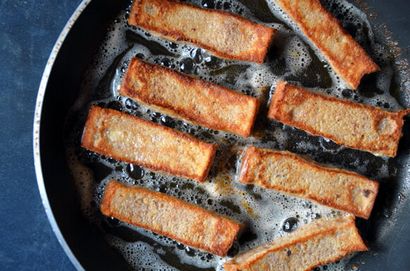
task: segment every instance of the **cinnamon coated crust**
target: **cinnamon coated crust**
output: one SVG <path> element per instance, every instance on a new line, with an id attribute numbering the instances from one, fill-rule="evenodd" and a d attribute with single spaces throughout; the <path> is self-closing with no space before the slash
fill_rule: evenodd
<path id="1" fill-rule="evenodd" d="M 276 32 L 276 30 L 266 26 L 252 22 L 235 14 L 219 10 L 203 9 L 193 5 L 173 0 L 135 0 L 128 19 L 129 25 L 134 25 L 156 33 L 165 38 L 177 42 L 188 42 L 208 50 L 216 56 L 229 59 L 263 63 L 271 42 Z"/>
<path id="2" fill-rule="evenodd" d="M 290 18 L 310 41 L 317 47 L 334 70 L 348 85 L 351 88 L 355 90 L 359 86 L 361 79 L 364 75 L 378 71 L 379 68 L 367 54 L 363 48 L 353 39 L 353 37 L 344 30 L 336 18 L 321 5 L 320 0 L 277 0 L 275 2 Z"/>
<path id="3" fill-rule="evenodd" d="M 358 251 L 366 251 L 367 247 L 362 240 L 358 231 L 353 217 L 342 217 L 338 218 L 328 219 L 323 218 L 305 226 L 286 236 L 277 239 L 270 243 L 255 248 L 236 257 L 224 264 L 225 271 L 257 271 L 261 270 L 268 271 L 309 271 L 318 266 L 327 264 L 338 260 L 350 253 Z"/>
<path id="4" fill-rule="evenodd" d="M 117 160 L 140 165 L 156 171 L 161 171 L 170 174 L 196 180 L 202 183 L 206 178 L 209 170 L 212 164 L 216 149 L 215 145 L 206 143 L 184 133 L 115 110 L 102 108 L 94 105 L 90 110 L 83 133 L 82 143 L 82 147 L 94 152 L 111 157 Z"/>
<path id="5" fill-rule="evenodd" d="M 106 186 L 100 209 L 103 214 L 110 217 L 114 217 L 125 222 L 151 231 L 160 234 L 192 247 L 200 249 L 221 256 L 225 256 L 232 245 L 240 229 L 241 225 L 235 221 L 207 210 L 165 194 L 134 186 L 133 187 L 127 186 L 117 181 L 112 180 Z"/>
<path id="6" fill-rule="evenodd" d="M 370 216 L 378 191 L 378 183 L 368 179 L 356 173 L 331 167 L 326 167 L 305 159 L 295 154 L 285 151 L 276 151 L 257 148 L 252 146 L 246 149 L 240 171 L 239 181 L 245 184 L 254 184 L 267 189 L 271 189 L 308 199 L 333 208 L 345 211 L 366 219 Z"/>
<path id="7" fill-rule="evenodd" d="M 392 157 L 396 156 L 404 122 L 403 118 L 410 110 L 404 110 L 397 112 L 386 111 L 379 108 L 321 94 L 284 82 L 279 82 L 277 86 L 269 108 L 268 117 L 270 118 L 305 131 L 316 136 L 321 136 L 331 140 L 338 144 L 379 155 Z"/>
<path id="8" fill-rule="evenodd" d="M 119 93 L 156 110 L 177 118 L 181 118 L 189 122 L 203 126 L 211 129 L 224 131 L 240 135 L 246 137 L 250 135 L 258 109 L 258 101 L 257 99 L 211 83 L 182 74 L 161 66 L 147 63 L 135 57 L 131 61 L 122 83 Z"/>

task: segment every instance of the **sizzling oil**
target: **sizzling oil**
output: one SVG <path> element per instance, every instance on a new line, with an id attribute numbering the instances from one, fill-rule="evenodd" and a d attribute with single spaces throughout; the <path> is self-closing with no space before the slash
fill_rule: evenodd
<path id="1" fill-rule="evenodd" d="M 296 81 L 307 87 L 321 87 L 315 91 L 394 110 L 401 109 L 400 105 L 392 95 L 393 60 L 384 47 L 377 41 L 365 14 L 347 2 L 331 0 L 323 1 L 324 5 L 339 18 L 347 29 L 366 49 L 382 68 L 381 72 L 366 79 L 357 93 L 347 89 L 344 84 L 297 29 L 275 5 L 273 1 L 234 1 L 194 0 L 190 2 L 203 7 L 228 10 L 279 30 L 280 36 L 270 48 L 267 63 L 260 65 L 242 62 L 222 60 L 197 47 L 165 41 L 141 29 L 126 25 L 127 10 L 120 14 L 107 31 L 107 37 L 88 72 L 81 90 L 81 95 L 73 107 L 66 126 L 67 159 L 78 189 L 84 214 L 105 233 L 107 242 L 120 251 L 131 267 L 137 270 L 222 270 L 222 264 L 228 259 L 195 250 L 169 239 L 101 215 L 97 209 L 107 181 L 114 178 L 133 185 L 139 185 L 174 196 L 228 216 L 246 224 L 247 228 L 229 252 L 229 257 L 284 235 L 317 218 L 343 215 L 343 213 L 300 199 L 252 186 L 240 185 L 236 179 L 236 171 L 240 164 L 240 155 L 244 147 L 249 145 L 289 151 L 308 156 L 316 161 L 355 171 L 372 178 L 379 179 L 394 176 L 396 171 L 394 161 L 339 146 L 325 139 L 310 136 L 301 131 L 266 119 L 266 108 L 277 81 L 281 79 Z M 117 109 L 193 135 L 205 141 L 217 143 L 219 147 L 216 158 L 207 181 L 203 184 L 153 172 L 135 165 L 115 161 L 110 158 L 91 153 L 79 147 L 85 118 L 90 104 Z M 128 99 L 118 96 L 118 89 L 130 59 L 136 56 L 151 62 L 225 86 L 261 99 L 262 105 L 252 137 L 245 139 L 237 136 L 200 127 L 161 114 Z M 323 270 L 344 270 L 358 266 L 355 261 L 348 258 L 337 263 L 326 266 Z"/>

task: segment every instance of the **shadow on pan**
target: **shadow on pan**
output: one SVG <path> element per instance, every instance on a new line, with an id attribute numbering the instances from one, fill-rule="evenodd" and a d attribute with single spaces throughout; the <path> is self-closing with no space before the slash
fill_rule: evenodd
<path id="1" fill-rule="evenodd" d="M 41 98 L 37 102 L 36 113 L 42 110 L 40 122 L 36 119 L 35 126 L 39 126 L 39 137 L 35 134 L 35 145 L 39 142 L 39 154 L 35 152 L 35 159 L 37 164 L 41 161 L 42 180 L 37 168 L 37 174 L 40 190 L 43 184 L 45 191 L 41 194 L 46 210 L 51 211 L 48 216 L 54 230 L 58 236 L 60 231 L 59 241 L 68 255 L 72 252 L 71 259 L 77 269 L 94 270 L 129 270 L 128 266 L 121 256 L 106 243 L 97 229 L 90 225 L 82 215 L 78 198 L 66 162 L 62 133 L 65 119 L 69 109 L 77 97 L 84 74 L 103 39 L 109 22 L 113 20 L 116 14 L 127 7 L 125 1 L 100 0 L 89 3 L 85 0 L 80 7 L 85 8 L 79 15 L 80 10 L 76 11 L 72 18 L 78 17 L 65 39 L 60 38 L 56 44 L 56 48 L 61 45 L 60 51 L 52 53 L 51 57 L 56 56 L 54 64 L 49 62 L 48 65 L 52 65 L 49 77 L 44 73 L 43 80 L 47 81 L 46 88 L 39 91 L 45 93 L 42 109 L 40 106 Z M 55 225 L 51 216 L 55 218 Z M 47 198 L 49 203 L 47 207 Z"/>
<path id="2" fill-rule="evenodd" d="M 66 162 L 63 140 L 64 121 L 70 108 L 78 96 L 83 77 L 106 34 L 106 29 L 119 12 L 127 8 L 129 1 L 100 0 L 82 4 L 85 9 L 80 13 L 73 15 L 78 17 L 65 39 L 60 39 L 61 48 L 53 53 L 56 58 L 54 63 L 48 64 L 51 69 L 50 76 L 43 76 L 43 86 L 39 92 L 44 94 L 42 108 L 40 97 L 38 102 L 37 113 L 41 112 L 35 124 L 35 130 L 39 129 L 40 137 L 35 135 L 35 143 L 38 147 L 39 153 L 35 152 L 35 158 L 37 165 L 41 161 L 41 172 L 37 171 L 39 186 L 46 188 L 41 194 L 51 223 L 67 253 L 71 251 L 71 259 L 77 269 L 96 270 L 129 270 L 130 268 L 120 254 L 107 244 L 99 230 L 90 224 L 82 215 L 78 198 Z M 366 262 L 360 270 L 410 270 L 410 258 L 406 255 L 410 247 L 410 207 L 406 202 L 406 198 L 410 195 L 402 191 L 408 191 L 407 186 L 410 181 L 409 160 L 407 159 L 410 148 L 410 127 L 408 121 L 403 130 L 404 134 L 398 157 L 394 161 L 397 173 L 395 178 L 380 180 L 381 186 L 380 192 L 373 215 L 369 221 L 358 220 L 358 225 L 365 239 L 369 242 L 370 252 L 357 255 L 355 261 Z M 47 207 L 47 198 L 49 203 Z"/>

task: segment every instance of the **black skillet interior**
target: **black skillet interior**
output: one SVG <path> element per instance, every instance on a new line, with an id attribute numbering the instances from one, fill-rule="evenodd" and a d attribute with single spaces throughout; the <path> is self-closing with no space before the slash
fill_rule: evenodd
<path id="1" fill-rule="evenodd" d="M 128 270 L 129 266 L 119 254 L 106 243 L 98 230 L 87 222 L 80 210 L 79 202 L 66 162 L 63 138 L 64 121 L 71 106 L 78 96 L 83 77 L 90 64 L 106 33 L 107 26 L 121 10 L 127 8 L 129 1 L 98 0 L 90 3 L 75 23 L 63 44 L 52 69 L 45 94 L 41 120 L 40 143 L 42 168 L 46 190 L 52 211 L 59 227 L 68 245 L 85 270 Z M 378 198 L 373 216 L 368 222 L 359 220 L 358 224 L 365 238 L 369 243 L 371 252 L 359 255 L 358 259 L 366 263 L 360 270 L 410 270 L 410 257 L 406 257 L 410 244 L 404 236 L 410 235 L 410 208 L 406 202 L 407 194 L 398 195 L 398 191 L 406 191 L 405 187 L 409 179 L 409 173 L 405 166 L 410 162 L 402 159 L 410 151 L 410 129 L 408 121 L 403 130 L 404 135 L 400 145 L 399 157 L 395 160 L 398 170 L 397 177 L 391 180 L 387 179 L 381 181 L 381 192 Z"/>

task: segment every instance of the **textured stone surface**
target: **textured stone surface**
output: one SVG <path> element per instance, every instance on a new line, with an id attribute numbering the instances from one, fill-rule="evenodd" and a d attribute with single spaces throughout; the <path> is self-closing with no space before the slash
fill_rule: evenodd
<path id="1" fill-rule="evenodd" d="M 76 0 L 30 0 L 24 1 L 0 0 L 0 88 L 1 92 L 0 99 L 1 108 L 0 113 L 0 120 L 2 124 L 0 130 L 0 215 L 2 219 L 0 226 L 0 270 L 75 270 L 59 244 L 47 220 L 37 187 L 32 156 L 32 124 L 35 100 L 42 73 L 51 50 L 60 32 L 80 1 Z"/>

